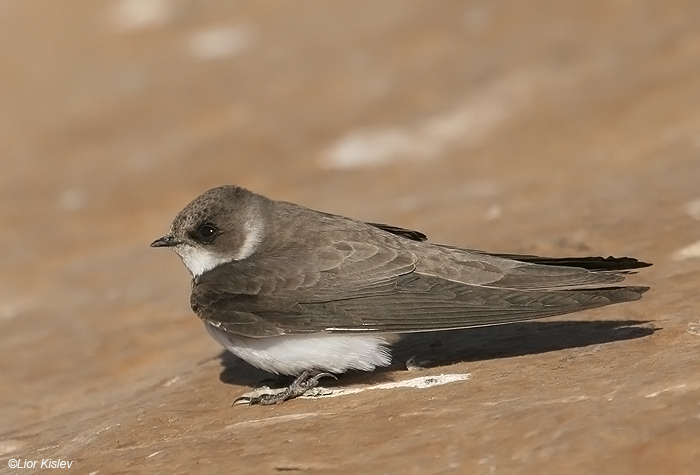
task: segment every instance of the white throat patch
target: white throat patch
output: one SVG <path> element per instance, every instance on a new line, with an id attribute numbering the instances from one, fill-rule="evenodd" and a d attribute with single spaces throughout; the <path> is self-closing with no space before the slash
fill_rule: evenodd
<path id="1" fill-rule="evenodd" d="M 248 220 L 245 225 L 244 230 L 246 234 L 242 244 L 235 254 L 224 254 L 218 253 L 204 247 L 187 244 L 180 244 L 174 248 L 175 252 L 180 256 L 182 261 L 194 278 L 201 276 L 205 272 L 211 270 L 220 265 L 235 261 L 246 259 L 252 255 L 258 247 L 262 239 L 264 227 L 260 220 Z"/>
<path id="2" fill-rule="evenodd" d="M 175 250 L 180 257 L 183 263 L 188 269 L 193 277 L 198 277 L 205 272 L 210 270 L 222 264 L 230 262 L 234 258 L 228 257 L 224 257 L 220 255 L 213 253 L 205 248 L 197 248 L 188 244 L 178 245 Z"/>

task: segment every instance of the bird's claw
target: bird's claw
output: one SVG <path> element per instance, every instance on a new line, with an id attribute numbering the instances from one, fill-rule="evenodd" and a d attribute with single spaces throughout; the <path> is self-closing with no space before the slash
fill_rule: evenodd
<path id="1" fill-rule="evenodd" d="M 324 377 L 331 377 L 337 381 L 337 376 L 330 373 L 319 373 L 312 376 L 310 372 L 304 372 L 298 377 L 286 388 L 271 389 L 268 387 L 262 387 L 243 395 L 235 400 L 231 405 L 271 405 L 281 403 L 287 400 L 306 395 L 313 396 L 323 395 L 324 391 L 313 391 L 316 387 L 320 379 Z"/>

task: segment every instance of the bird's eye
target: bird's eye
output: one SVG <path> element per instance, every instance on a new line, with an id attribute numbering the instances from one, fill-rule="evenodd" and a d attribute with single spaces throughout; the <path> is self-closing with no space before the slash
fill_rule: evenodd
<path id="1" fill-rule="evenodd" d="M 212 225 L 208 224 L 204 224 L 198 228 L 196 233 L 198 238 L 204 241 L 209 241 L 213 239 L 218 233 L 218 229 Z"/>

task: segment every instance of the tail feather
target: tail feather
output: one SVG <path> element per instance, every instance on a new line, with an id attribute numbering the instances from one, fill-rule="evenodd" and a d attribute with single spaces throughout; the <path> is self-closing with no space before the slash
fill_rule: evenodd
<path id="1" fill-rule="evenodd" d="M 653 264 L 640 261 L 634 258 L 626 257 L 617 258 L 612 256 L 606 257 L 568 257 L 560 258 L 542 257 L 531 255 L 503 254 L 491 254 L 495 256 L 523 262 L 544 265 L 571 267 L 576 267 L 594 271 L 622 271 L 643 268 L 651 266 Z"/>

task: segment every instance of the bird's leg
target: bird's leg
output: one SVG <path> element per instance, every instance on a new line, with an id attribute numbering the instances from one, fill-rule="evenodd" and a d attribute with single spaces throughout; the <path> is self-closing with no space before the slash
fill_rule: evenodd
<path id="1" fill-rule="evenodd" d="M 262 405 L 271 405 L 276 404 L 301 396 L 311 389 L 317 386 L 320 378 L 328 376 L 337 379 L 334 374 L 321 372 L 303 371 L 289 386 L 280 391 L 272 391 L 256 395 L 245 395 L 235 400 L 233 404 L 241 403 L 246 404 L 253 405 L 257 404 Z"/>

